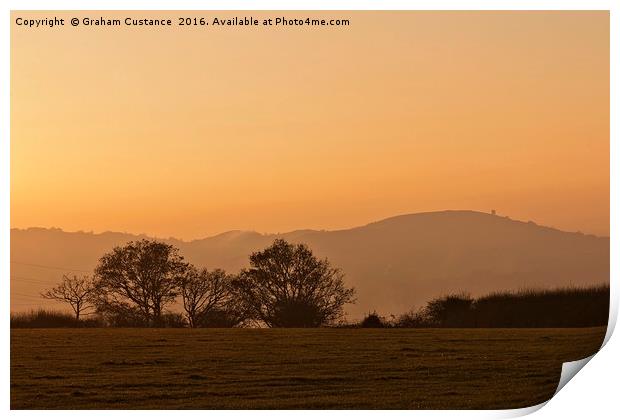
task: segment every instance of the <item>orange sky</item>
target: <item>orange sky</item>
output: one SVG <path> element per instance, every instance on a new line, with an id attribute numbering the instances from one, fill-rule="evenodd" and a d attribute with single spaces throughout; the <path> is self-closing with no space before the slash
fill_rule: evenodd
<path id="1" fill-rule="evenodd" d="M 193 239 L 233 229 L 280 232 L 301 228 L 330 229 L 351 227 L 398 214 L 447 209 L 497 210 L 500 214 L 568 230 L 609 235 L 609 14 L 603 12 L 325 12 L 322 16 L 350 18 L 350 27 L 156 28 L 74 28 L 70 26 L 37 30 L 11 26 L 11 223 L 13 227 L 54 226 L 69 230 L 112 230 Z M 177 12 L 88 12 L 91 17 L 172 17 Z M 48 17 L 50 13 L 13 12 L 12 17 Z M 252 13 L 255 17 L 283 15 L 277 12 Z M 226 13 L 190 12 L 208 18 Z M 294 12 L 289 17 L 312 16 L 318 13 Z M 79 13 L 55 13 L 68 19 Z"/>

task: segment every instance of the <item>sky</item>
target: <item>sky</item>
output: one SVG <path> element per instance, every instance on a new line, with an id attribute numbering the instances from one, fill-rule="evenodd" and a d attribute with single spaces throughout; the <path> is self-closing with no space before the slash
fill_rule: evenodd
<path id="1" fill-rule="evenodd" d="M 609 16 L 607 12 L 252 12 L 253 17 L 338 17 L 351 19 L 348 27 L 231 27 L 111 28 L 75 26 L 35 29 L 11 25 L 11 227 L 58 227 L 70 231 L 122 231 L 191 240 L 235 229 L 277 233 L 298 229 L 345 229 L 400 214 L 450 209 L 496 210 L 498 214 L 567 230 L 609 235 Z M 174 17 L 178 12 L 93 12 L 56 12 L 58 17 Z M 244 16 L 244 12 L 190 12 L 207 17 Z M 11 17 L 43 18 L 51 13 L 13 12 Z"/>

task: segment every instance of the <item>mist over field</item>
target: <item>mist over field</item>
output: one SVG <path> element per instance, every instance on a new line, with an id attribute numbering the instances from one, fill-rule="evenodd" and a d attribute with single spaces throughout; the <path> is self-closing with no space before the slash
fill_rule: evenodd
<path id="1" fill-rule="evenodd" d="M 421 306 L 433 297 L 456 291 L 465 291 L 475 295 L 508 290 L 596 285 L 609 282 L 609 238 L 562 231 L 491 214 L 471 211 L 442 211 L 398 216 L 351 229 L 331 231 L 301 230 L 279 234 L 233 231 L 195 241 L 163 240 L 179 248 L 182 255 L 191 263 L 211 269 L 222 268 L 233 273 L 247 266 L 249 254 L 266 247 L 277 237 L 291 242 L 308 244 L 320 258 L 325 257 L 344 271 L 346 284 L 357 289 L 357 303 L 346 308 L 349 319 L 358 319 L 372 310 L 386 315 L 401 313 Z M 11 311 L 21 311 L 40 306 L 54 306 L 38 297 L 41 291 L 56 284 L 64 272 L 92 272 L 100 257 L 114 247 L 146 236 L 112 232 L 99 233 L 67 232 L 57 229 L 11 229 Z"/>

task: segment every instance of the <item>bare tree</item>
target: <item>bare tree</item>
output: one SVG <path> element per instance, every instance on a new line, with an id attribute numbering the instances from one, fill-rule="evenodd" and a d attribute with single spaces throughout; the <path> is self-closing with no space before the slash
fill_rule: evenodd
<path id="1" fill-rule="evenodd" d="M 242 271 L 235 285 L 246 306 L 251 308 L 253 317 L 270 327 L 315 327 L 333 323 L 343 317 L 343 305 L 354 302 L 354 289 L 345 287 L 342 273 L 338 268 L 333 268 L 327 260 L 318 260 L 305 244 L 292 244 L 278 238 L 271 246 L 262 251 L 254 253 L 250 256 L 250 268 Z"/>
<path id="2" fill-rule="evenodd" d="M 74 275 L 70 277 L 67 275 L 63 275 L 62 281 L 55 287 L 41 294 L 42 298 L 66 302 L 70 305 L 74 312 L 76 321 L 79 322 L 81 315 L 90 315 L 91 313 L 85 313 L 85 311 L 93 310 L 95 307 L 93 303 L 94 293 L 94 284 L 93 277 L 87 275 L 79 276 Z"/>
<path id="3" fill-rule="evenodd" d="M 181 283 L 180 287 L 180 291 L 183 301 L 183 305 L 190 327 L 193 328 L 197 326 L 200 319 L 215 310 L 221 311 L 231 299 L 231 282 L 233 277 L 229 275 L 224 271 L 219 269 L 210 272 L 205 269 L 199 271 L 192 267 L 187 274 Z"/>
<path id="4" fill-rule="evenodd" d="M 164 307 L 173 302 L 179 291 L 179 287 L 185 276 L 188 268 L 177 248 L 161 242 L 148 240 L 141 240 L 127 243 L 124 247 L 116 247 L 109 253 L 101 257 L 99 264 L 95 270 L 98 295 L 98 311 L 116 316 L 126 316 L 139 318 L 147 325 L 151 326 L 156 325 L 161 321 Z"/>

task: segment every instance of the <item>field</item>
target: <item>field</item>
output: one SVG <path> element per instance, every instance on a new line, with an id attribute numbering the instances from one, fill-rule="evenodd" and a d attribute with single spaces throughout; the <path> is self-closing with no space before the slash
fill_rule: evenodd
<path id="1" fill-rule="evenodd" d="M 597 351 L 603 340 L 605 328 L 570 329 L 274 329 L 270 330 L 242 329 L 213 330 L 209 329 L 12 329 L 11 334 L 11 409 L 225 409 L 246 408 L 250 409 L 341 408 L 361 409 L 518 408 L 537 404 L 551 398 L 557 386 L 562 362 L 584 358 Z"/>

